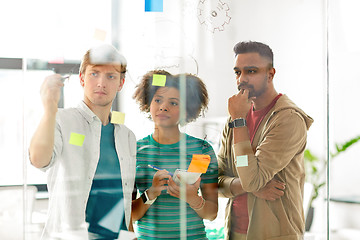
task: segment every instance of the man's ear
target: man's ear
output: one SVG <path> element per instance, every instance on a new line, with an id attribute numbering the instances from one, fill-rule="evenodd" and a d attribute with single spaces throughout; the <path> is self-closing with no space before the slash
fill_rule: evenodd
<path id="1" fill-rule="evenodd" d="M 83 88 L 84 86 L 84 76 L 80 71 L 79 73 L 80 83 Z"/>
<path id="2" fill-rule="evenodd" d="M 269 74 L 268 79 L 270 83 L 273 79 L 276 72 L 275 68 L 271 67 L 269 70 Z"/>
<path id="3" fill-rule="evenodd" d="M 119 85 L 117 90 L 118 92 L 121 91 L 122 88 L 124 84 L 125 80 L 125 78 L 121 78 L 123 79 L 120 79 L 120 85 Z"/>

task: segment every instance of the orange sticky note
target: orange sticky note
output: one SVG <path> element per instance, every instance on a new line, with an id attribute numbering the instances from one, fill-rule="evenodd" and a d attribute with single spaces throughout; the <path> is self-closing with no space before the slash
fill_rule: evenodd
<path id="1" fill-rule="evenodd" d="M 194 154 L 191 162 L 187 171 L 189 172 L 206 173 L 207 170 L 211 160 L 210 155 Z"/>
<path id="2" fill-rule="evenodd" d="M 112 111 L 111 119 L 111 123 L 116 124 L 124 124 L 125 118 L 125 113 L 120 112 L 116 111 Z"/>

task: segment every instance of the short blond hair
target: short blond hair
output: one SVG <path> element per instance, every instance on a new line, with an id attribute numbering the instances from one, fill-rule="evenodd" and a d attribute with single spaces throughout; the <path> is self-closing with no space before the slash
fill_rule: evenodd
<path id="1" fill-rule="evenodd" d="M 85 73 L 87 66 L 92 65 L 112 65 L 120 74 L 121 72 L 121 77 L 123 78 L 126 72 L 127 64 L 125 57 L 119 53 L 119 52 L 116 48 L 111 45 L 107 44 L 105 44 L 92 48 L 88 50 L 87 51 L 83 57 L 79 70 L 80 74 L 85 74 Z M 96 59 L 92 56 L 94 52 L 101 56 L 100 58 Z"/>

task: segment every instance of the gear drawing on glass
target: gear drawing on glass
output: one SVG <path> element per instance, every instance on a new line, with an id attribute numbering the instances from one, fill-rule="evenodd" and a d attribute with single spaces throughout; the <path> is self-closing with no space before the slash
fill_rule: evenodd
<path id="1" fill-rule="evenodd" d="M 177 22 L 164 18 L 158 18 L 150 25 L 157 26 L 157 31 L 148 27 L 142 31 L 141 40 L 146 55 L 145 59 L 147 59 L 144 63 L 144 68 L 153 69 L 160 69 L 165 70 L 173 74 L 178 74 L 182 71 L 196 75 L 198 75 L 199 69 L 198 63 L 194 56 L 195 46 L 191 38 L 190 39 Z M 180 46 L 183 45 L 183 48 L 180 52 Z M 167 29 L 167 31 L 162 31 L 163 29 Z"/>
<path id="2" fill-rule="evenodd" d="M 224 3 L 220 0 L 201 0 L 199 1 L 198 10 L 198 19 L 201 25 L 205 25 L 209 31 L 213 32 L 214 34 L 215 30 L 221 31 L 225 31 L 225 24 L 229 24 L 231 19 L 229 15 L 229 7 L 227 3 Z"/>

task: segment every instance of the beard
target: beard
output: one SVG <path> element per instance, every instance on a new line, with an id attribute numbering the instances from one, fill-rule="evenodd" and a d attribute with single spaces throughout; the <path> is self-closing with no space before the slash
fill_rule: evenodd
<path id="1" fill-rule="evenodd" d="M 267 78 L 265 77 L 259 89 L 257 90 L 255 90 L 254 86 L 250 84 L 245 83 L 243 82 L 238 85 L 238 90 L 241 91 L 243 89 L 247 89 L 249 90 L 249 94 L 248 98 L 259 97 L 267 90 Z"/>

